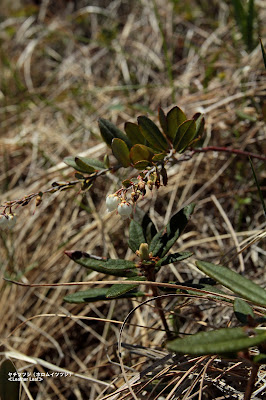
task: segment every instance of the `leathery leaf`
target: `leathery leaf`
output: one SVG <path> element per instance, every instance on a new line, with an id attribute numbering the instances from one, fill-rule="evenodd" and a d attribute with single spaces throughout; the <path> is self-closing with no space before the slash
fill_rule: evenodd
<path id="1" fill-rule="evenodd" d="M 129 150 L 126 144 L 123 140 L 116 138 L 115 137 L 112 141 L 111 148 L 112 146 L 112 151 L 114 155 L 121 165 L 126 168 L 129 166 L 130 166 L 131 162 L 129 156 Z"/>
<path id="2" fill-rule="evenodd" d="M 218 354 L 237 352 L 249 348 L 249 347 L 258 345 L 266 340 L 266 331 L 261 329 L 250 329 L 246 327 L 239 327 L 235 328 L 224 328 L 206 332 L 202 332 L 183 338 L 179 338 L 172 341 L 168 342 L 167 346 L 168 350 L 178 353 L 195 355 Z"/>
<path id="3" fill-rule="evenodd" d="M 76 304 L 93 302 L 105 300 L 110 300 L 113 298 L 107 297 L 107 294 L 110 289 L 108 288 L 102 288 L 96 289 L 98 288 L 94 289 L 90 289 L 83 291 L 79 291 L 68 295 L 64 297 L 64 301 L 70 303 L 78 303 Z M 124 294 L 119 296 L 119 298 L 134 298 L 139 297 L 144 295 L 144 293 L 143 292 L 135 291 L 137 292 L 128 293 L 124 293 Z"/>
<path id="4" fill-rule="evenodd" d="M 125 294 L 126 293 L 130 292 L 139 286 L 138 284 L 128 284 L 124 283 L 126 284 L 115 284 L 110 287 L 106 295 L 107 298 L 116 298 Z M 136 276 L 129 279 L 131 280 L 140 281 L 145 281 L 145 277 L 140 276 Z"/>

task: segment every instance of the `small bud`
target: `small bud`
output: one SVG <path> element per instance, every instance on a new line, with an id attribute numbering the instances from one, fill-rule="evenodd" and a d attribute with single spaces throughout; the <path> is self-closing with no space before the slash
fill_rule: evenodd
<path id="1" fill-rule="evenodd" d="M 147 183 L 148 188 L 151 190 L 153 189 L 154 183 L 152 180 L 148 180 Z"/>
<path id="2" fill-rule="evenodd" d="M 142 261 L 147 260 L 149 260 L 149 253 L 148 244 L 146 243 L 141 243 L 141 245 L 140 245 L 138 253 L 139 253 L 139 257 L 140 257 Z"/>
<path id="3" fill-rule="evenodd" d="M 121 201 L 121 199 L 115 194 L 110 194 L 112 195 L 108 195 L 106 199 L 106 204 L 108 212 L 114 211 L 118 206 Z"/>
<path id="4" fill-rule="evenodd" d="M 126 219 L 131 215 L 132 211 L 132 206 L 127 202 L 126 201 L 122 201 L 119 205 L 118 208 L 118 212 L 122 218 L 122 219 Z"/>
<path id="5" fill-rule="evenodd" d="M 132 191 L 131 195 L 131 199 L 134 203 L 138 200 L 139 196 L 139 193 Z"/>
<path id="6" fill-rule="evenodd" d="M 38 194 L 35 201 L 36 203 L 36 207 L 37 207 L 41 204 L 42 200 L 42 197 L 39 195 Z"/>
<path id="7" fill-rule="evenodd" d="M 146 185 L 144 181 L 142 180 L 140 180 L 137 186 L 140 191 L 143 192 L 145 191 L 145 185 Z"/>

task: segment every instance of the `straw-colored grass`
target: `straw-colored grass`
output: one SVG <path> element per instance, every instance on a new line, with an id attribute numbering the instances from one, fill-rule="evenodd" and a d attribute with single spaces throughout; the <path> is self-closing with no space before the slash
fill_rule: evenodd
<path id="1" fill-rule="evenodd" d="M 227 146 L 259 154 L 263 153 L 265 106 L 265 78 L 259 41 L 251 53 L 247 54 L 238 31 L 228 2 L 142 0 L 137 2 L 95 0 L 70 2 L 43 1 L 38 6 L 31 1 L 4 2 L 0 21 L 1 61 L 0 116 L 0 167 L 1 203 L 50 188 L 52 182 L 74 179 L 74 172 L 62 162 L 64 156 L 80 154 L 102 159 L 108 150 L 100 140 L 97 119 L 102 116 L 122 128 L 125 121 L 135 121 L 138 115 L 148 113 L 155 122 L 158 105 L 167 110 L 173 105 L 178 105 L 190 116 L 199 111 L 205 113 L 206 123 L 204 145 Z M 128 225 L 115 214 L 106 214 L 105 194 L 114 192 L 126 176 L 126 172 L 99 178 L 89 193 L 81 193 L 78 188 L 45 196 L 42 204 L 36 208 L 33 202 L 16 210 L 18 221 L 12 233 L 0 232 L 1 356 L 9 355 L 19 371 L 36 372 L 68 371 L 72 376 L 45 377 L 42 382 L 23 382 L 22 399 L 101 399 L 125 384 L 116 354 L 116 345 L 121 323 L 139 301 L 121 300 L 85 305 L 72 305 L 63 302 L 62 297 L 77 288 L 30 288 L 13 285 L 3 281 L 4 277 L 27 283 L 57 283 L 106 279 L 103 274 L 88 273 L 64 255 L 64 250 L 82 250 L 93 254 L 114 257 L 134 257 L 127 250 Z M 192 159 L 169 168 L 169 184 L 148 194 L 139 204 L 159 226 L 163 225 L 176 210 L 192 201 L 198 204 L 188 228 L 178 243 L 179 250 L 193 250 L 194 256 L 177 266 L 166 267 L 160 274 L 159 281 L 181 281 L 201 277 L 194 264 L 194 259 L 219 262 L 245 275 L 263 286 L 265 282 L 263 237 L 265 233 L 265 218 L 248 159 L 225 153 L 208 152 L 195 155 Z M 159 359 L 168 355 L 163 346 L 165 338 L 153 301 L 136 309 L 123 332 L 123 361 L 126 374 L 136 399 L 202 399 L 243 398 L 250 368 L 245 361 L 231 364 L 224 360 L 182 357 L 178 358 L 171 356 L 151 368 L 153 377 L 147 372 L 140 378 L 139 373 Z M 237 324 L 231 308 L 211 301 L 173 297 L 164 299 L 165 311 L 180 315 L 181 331 L 187 333 Z M 265 174 L 262 161 L 254 160 L 254 169 L 265 192 Z M 261 367 L 259 383 L 256 387 L 258 400 L 266 392 L 265 369 Z M 259 0 L 256 4 L 260 27 L 266 15 L 265 5 Z M 125 390 L 112 399 L 134 399 L 126 384 Z M 158 378 L 158 387 L 149 381 Z"/>

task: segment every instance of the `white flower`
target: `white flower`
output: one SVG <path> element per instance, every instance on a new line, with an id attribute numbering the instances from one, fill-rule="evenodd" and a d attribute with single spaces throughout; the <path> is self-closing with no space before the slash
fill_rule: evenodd
<path id="1" fill-rule="evenodd" d="M 13 228 L 16 222 L 16 218 L 17 219 L 15 214 L 7 213 L 9 214 L 1 214 L 0 217 L 0 229 L 8 229 L 8 230 Z"/>
<path id="2" fill-rule="evenodd" d="M 122 219 L 126 219 L 131 215 L 132 211 L 132 206 L 127 202 L 126 201 L 122 201 L 119 205 L 118 208 L 118 212 L 122 218 Z"/>
<path id="3" fill-rule="evenodd" d="M 110 194 L 112 195 L 108 195 L 106 199 L 106 204 L 108 212 L 114 211 L 118 206 L 121 201 L 121 199 L 115 194 Z"/>
<path id="4" fill-rule="evenodd" d="M 8 223 L 7 227 L 8 229 L 12 229 L 15 226 L 17 218 L 15 214 L 7 214 L 8 218 Z"/>
<path id="5" fill-rule="evenodd" d="M 8 222 L 9 221 L 7 217 L 5 215 L 1 214 L 0 217 L 0 229 L 4 229 L 7 228 Z"/>

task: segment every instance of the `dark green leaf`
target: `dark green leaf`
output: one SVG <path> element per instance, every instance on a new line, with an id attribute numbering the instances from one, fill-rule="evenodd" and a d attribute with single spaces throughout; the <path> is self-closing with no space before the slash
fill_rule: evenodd
<path id="1" fill-rule="evenodd" d="M 70 303 L 78 303 L 76 304 L 94 302 L 101 300 L 111 300 L 112 298 L 107 297 L 107 294 L 110 289 L 108 288 L 101 288 L 99 289 L 89 289 L 85 291 L 79 291 L 71 294 L 64 297 L 64 301 Z M 119 298 L 134 298 L 139 297 L 144 295 L 144 293 L 142 292 L 137 291 L 135 292 L 130 293 L 126 293 L 123 295 L 119 296 Z"/>
<path id="2" fill-rule="evenodd" d="M 126 188 L 128 188 L 132 186 L 132 181 L 129 179 L 124 179 L 126 180 L 122 181 L 122 185 Z"/>
<path id="3" fill-rule="evenodd" d="M 132 261 L 120 259 L 102 259 L 98 257 L 92 256 L 86 253 L 79 251 L 64 251 L 72 260 L 86 268 L 102 273 L 115 276 L 122 277 L 129 277 L 136 276 L 138 273 L 135 263 Z"/>
<path id="4" fill-rule="evenodd" d="M 162 151 L 167 150 L 168 146 L 168 142 L 167 142 L 166 138 L 154 123 L 154 122 L 145 116 L 141 116 L 139 117 L 138 118 L 138 122 L 142 134 L 154 149 L 160 150 Z"/>
<path id="5" fill-rule="evenodd" d="M 76 165 L 80 168 L 80 171 L 81 169 L 83 173 L 91 173 L 95 171 L 95 169 L 86 163 L 80 158 L 79 157 L 75 157 L 75 161 Z"/>
<path id="6" fill-rule="evenodd" d="M 137 124 L 130 122 L 126 122 L 124 128 L 126 133 L 132 144 L 132 145 L 139 144 L 145 144 L 146 142 L 146 141 L 140 130 L 139 126 Z"/>
<path id="7" fill-rule="evenodd" d="M 89 166 L 94 168 L 96 170 L 105 170 L 106 168 L 106 167 L 105 163 L 101 162 L 100 160 L 91 158 L 78 156 L 78 158 Z"/>
<path id="8" fill-rule="evenodd" d="M 141 244 L 146 242 L 142 227 L 136 221 L 132 220 L 131 220 L 129 228 L 129 239 L 128 244 L 131 249 L 134 253 L 138 250 Z"/>
<path id="9" fill-rule="evenodd" d="M 72 167 L 76 170 L 83 173 L 88 173 L 88 169 L 91 172 L 95 171 L 92 167 L 88 167 L 86 166 L 82 167 L 77 164 L 76 159 L 78 157 L 73 157 L 72 156 L 64 158 L 64 162 L 68 165 Z M 81 163 L 80 164 L 81 166 Z"/>
<path id="10" fill-rule="evenodd" d="M 130 158 L 134 164 L 140 161 L 151 161 L 153 156 L 154 156 L 154 151 L 150 148 L 144 145 L 142 145 L 136 144 L 131 148 L 129 156 L 130 156 Z"/>
<path id="11" fill-rule="evenodd" d="M 193 211 L 195 206 L 194 204 L 190 204 L 182 209 L 177 213 L 173 215 L 166 227 L 157 233 L 153 238 L 150 244 L 149 250 L 151 251 L 154 256 L 164 257 L 169 250 L 174 244 L 181 234 L 186 226 L 189 220 L 189 218 Z"/>
<path id="12" fill-rule="evenodd" d="M 243 300 L 239 298 L 236 298 L 234 301 L 234 311 L 237 318 L 240 322 L 244 324 L 248 324 L 249 320 L 251 319 L 253 320 L 255 316 L 252 308 L 248 303 Z"/>
<path id="13" fill-rule="evenodd" d="M 165 157 L 167 153 L 166 154 L 165 152 L 156 154 L 152 157 L 152 161 L 155 162 L 161 161 L 164 160 Z"/>
<path id="14" fill-rule="evenodd" d="M 258 345 L 266 340 L 266 330 L 255 329 L 251 330 L 245 327 L 238 327 L 236 328 L 226 328 L 205 332 L 201 332 L 181 339 L 179 338 L 172 341 L 168 342 L 167 346 L 168 350 L 179 353 L 195 355 L 218 354 L 237 352 L 248 348 L 254 346 Z"/>
<path id="15" fill-rule="evenodd" d="M 195 137 L 201 137 L 203 133 L 204 129 L 205 122 L 204 115 L 200 113 L 196 113 L 193 117 L 194 121 L 195 119 L 196 127 L 196 132 Z"/>
<path id="16" fill-rule="evenodd" d="M 121 165 L 126 168 L 129 166 L 130 166 L 131 162 L 129 156 L 129 150 L 126 144 L 123 140 L 116 138 L 115 137 L 112 141 L 111 148 L 112 146 L 112 151 L 114 155 Z"/>
<path id="17" fill-rule="evenodd" d="M 99 128 L 103 139 L 109 147 L 111 147 L 112 141 L 114 138 L 118 138 L 122 140 L 127 144 L 128 148 L 131 148 L 131 143 L 128 137 L 119 129 L 112 123 L 109 121 L 102 118 L 100 118 L 98 122 Z"/>
<path id="18" fill-rule="evenodd" d="M 187 118 L 183 111 L 178 107 L 177 106 L 173 108 L 167 113 L 167 135 L 170 139 L 172 141 L 174 140 L 178 128 L 183 122 L 187 120 Z"/>
<path id="19" fill-rule="evenodd" d="M 126 293 L 130 292 L 139 286 L 140 285 L 134 284 L 115 284 L 111 286 L 106 295 L 107 298 L 116 298 L 125 294 Z M 129 278 L 132 280 L 143 281 L 145 281 L 145 277 L 136 276 L 136 277 Z"/>
<path id="20" fill-rule="evenodd" d="M 188 120 L 182 123 L 179 127 L 176 133 L 173 144 L 174 148 L 179 152 L 181 152 L 186 149 L 186 148 L 194 138 L 196 134 L 196 124 L 194 120 L 192 119 L 193 120 Z"/>
<path id="21" fill-rule="evenodd" d="M 168 132 L 167 119 L 165 114 L 163 110 L 159 106 L 158 113 L 158 114 L 160 125 L 162 129 L 166 136 L 168 136 L 167 133 Z"/>
<path id="22" fill-rule="evenodd" d="M 158 267 L 166 265 L 177 262 L 177 261 L 181 261 L 188 258 L 192 256 L 194 254 L 191 252 L 181 252 L 179 253 L 174 253 L 169 255 L 162 258 L 156 263 L 156 267 Z"/>
<path id="23" fill-rule="evenodd" d="M 208 262 L 200 261 L 196 262 L 197 267 L 207 275 L 211 277 L 223 285 L 244 298 L 253 302 L 259 305 L 266 306 L 266 290 L 265 290 L 250 280 L 227 268 L 221 265 L 216 265 Z"/>
<path id="24" fill-rule="evenodd" d="M 141 160 L 143 161 L 139 161 L 135 163 L 134 164 L 134 168 L 138 170 L 142 171 L 146 168 L 152 164 L 148 161 Z"/>
<path id="25" fill-rule="evenodd" d="M 20 386 L 20 382 L 18 381 L 14 381 L 8 379 L 11 378 L 18 379 L 17 372 L 17 371 L 13 363 L 8 359 L 7 359 L 2 362 L 2 363 L 0 367 L 0 396 L 1 400 L 19 400 Z"/>
<path id="26" fill-rule="evenodd" d="M 157 231 L 157 230 L 154 224 L 147 213 L 144 212 L 140 207 L 136 206 L 135 211 L 133 217 L 134 221 L 135 221 L 140 225 L 141 225 L 145 240 L 144 242 L 149 244 L 154 236 L 156 235 Z"/>

